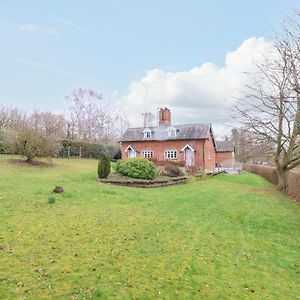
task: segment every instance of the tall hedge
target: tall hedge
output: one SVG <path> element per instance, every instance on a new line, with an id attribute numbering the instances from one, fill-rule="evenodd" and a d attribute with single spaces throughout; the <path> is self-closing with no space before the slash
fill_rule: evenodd
<path id="1" fill-rule="evenodd" d="M 118 161 L 116 167 L 116 172 L 124 176 L 126 176 L 139 179 L 146 179 L 151 180 L 155 178 L 156 171 L 156 167 L 155 166 L 152 162 L 145 158 L 130 158 L 132 159 L 122 160 Z"/>
<path id="2" fill-rule="evenodd" d="M 99 160 L 98 165 L 98 177 L 101 178 L 107 178 L 110 173 L 111 169 L 111 167 L 110 158 L 108 156 L 102 155 Z"/>
<path id="3" fill-rule="evenodd" d="M 121 158 L 121 151 L 119 145 L 96 144 L 83 142 L 77 142 L 69 140 L 63 140 L 62 143 L 62 147 L 60 151 L 59 156 L 64 157 L 74 156 L 77 157 L 81 155 L 82 158 L 93 158 L 98 159 L 103 155 L 110 157 L 110 159 L 117 159 Z"/>

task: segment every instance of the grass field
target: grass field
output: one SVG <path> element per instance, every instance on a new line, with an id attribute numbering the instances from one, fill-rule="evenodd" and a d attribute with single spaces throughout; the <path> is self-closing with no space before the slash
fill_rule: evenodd
<path id="1" fill-rule="evenodd" d="M 143 189 L 112 186 L 96 182 L 96 160 L 54 160 L 54 167 L 42 168 L 9 163 L 10 157 L 1 155 L 0 163 L 0 299 L 248 299 L 300 299 L 300 206 L 276 191 L 273 186 L 258 176 L 246 173 L 238 176 L 220 175 L 212 178 L 183 185 L 152 189 Z M 66 191 L 52 205 L 48 205 L 48 197 L 55 185 L 62 185 Z"/>

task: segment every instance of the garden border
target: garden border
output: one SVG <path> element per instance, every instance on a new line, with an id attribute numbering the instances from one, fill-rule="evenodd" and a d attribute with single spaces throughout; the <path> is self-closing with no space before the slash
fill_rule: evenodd
<path id="1" fill-rule="evenodd" d="M 196 181 L 224 173 L 224 171 L 218 171 L 220 172 L 211 173 L 207 173 L 190 176 L 185 176 L 173 178 L 158 180 L 147 180 L 135 179 L 131 178 L 129 179 L 123 178 L 119 180 L 117 179 L 99 179 L 98 177 L 98 181 L 102 183 L 115 185 L 132 187 L 147 188 L 151 188 L 169 186 L 187 183 Z"/>

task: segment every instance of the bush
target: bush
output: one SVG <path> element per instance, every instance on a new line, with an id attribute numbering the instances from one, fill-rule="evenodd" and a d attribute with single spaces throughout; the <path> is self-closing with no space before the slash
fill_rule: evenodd
<path id="1" fill-rule="evenodd" d="M 54 195 L 50 195 L 48 198 L 48 204 L 54 204 L 56 200 L 56 196 Z"/>
<path id="2" fill-rule="evenodd" d="M 172 160 L 159 160 L 156 158 L 150 158 L 150 162 L 151 161 L 157 166 L 165 166 L 170 164 L 175 165 L 180 167 L 184 167 L 185 165 L 185 161 L 175 160 L 176 159 Z"/>
<path id="3" fill-rule="evenodd" d="M 183 173 L 179 166 L 171 163 L 170 163 L 164 166 L 164 175 L 170 177 L 175 177 L 182 176 L 183 174 Z"/>
<path id="4" fill-rule="evenodd" d="M 131 158 L 133 159 L 122 160 L 118 161 L 116 167 L 116 172 L 124 176 L 126 176 L 139 179 L 145 179 L 152 180 L 155 178 L 156 170 L 155 166 L 152 162 L 145 158 Z"/>
<path id="5" fill-rule="evenodd" d="M 98 163 L 98 177 L 101 178 L 107 178 L 111 170 L 110 158 L 108 156 L 102 155 Z"/>

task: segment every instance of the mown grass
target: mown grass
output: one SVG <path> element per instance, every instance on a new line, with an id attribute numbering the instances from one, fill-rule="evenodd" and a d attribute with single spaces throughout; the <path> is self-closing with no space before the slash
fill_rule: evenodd
<path id="1" fill-rule="evenodd" d="M 300 295 L 299 281 L 300 241 L 299 205 L 277 192 L 271 184 L 256 175 L 245 173 L 239 176 L 220 175 L 212 178 L 183 185 L 153 189 L 143 189 L 113 186 L 96 182 L 97 160 L 54 160 L 54 167 L 48 168 L 33 167 L 8 163 L 8 156 L 0 156 L 0 299 L 205 299 L 297 299 Z M 62 185 L 66 191 L 58 197 L 55 204 L 48 204 L 48 197 L 55 185 Z"/>

